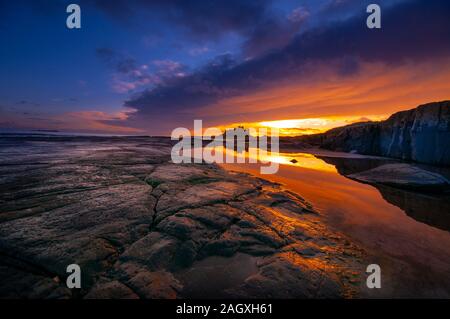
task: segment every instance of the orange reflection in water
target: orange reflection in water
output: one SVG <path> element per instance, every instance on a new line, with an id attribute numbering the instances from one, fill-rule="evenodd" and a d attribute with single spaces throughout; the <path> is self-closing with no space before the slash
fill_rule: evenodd
<path id="1" fill-rule="evenodd" d="M 255 162 L 266 163 L 274 162 L 280 164 L 322 171 L 337 173 L 337 171 L 334 165 L 329 164 L 313 155 L 308 153 L 284 153 L 265 151 L 261 151 L 255 148 L 249 148 L 249 150 L 245 152 L 239 153 L 233 150 L 220 146 L 216 147 L 205 147 L 204 150 L 221 154 L 222 159 L 226 155 L 230 155 L 234 157 L 237 162 L 238 158 L 247 163 L 251 163 L 251 159 Z"/>
<path id="2" fill-rule="evenodd" d="M 351 180 L 339 174 L 333 166 L 310 154 L 299 153 L 293 154 L 285 154 L 281 153 L 271 158 L 281 164 L 278 173 L 273 175 L 261 175 L 259 168 L 261 164 L 222 164 L 221 166 L 229 170 L 244 172 L 282 184 L 288 189 L 297 193 L 311 203 L 327 220 L 332 227 L 348 235 L 375 253 L 390 256 L 398 260 L 398 277 L 403 276 L 405 271 L 402 267 L 407 267 L 409 275 L 420 281 L 420 285 L 425 285 L 421 289 L 425 289 L 427 285 L 443 285 L 439 281 L 444 279 L 450 283 L 450 233 L 419 222 L 409 217 L 399 208 L 385 201 L 378 190 L 372 186 Z M 299 161 L 296 163 L 289 162 L 294 158 Z M 423 274 L 425 268 L 427 273 Z"/>

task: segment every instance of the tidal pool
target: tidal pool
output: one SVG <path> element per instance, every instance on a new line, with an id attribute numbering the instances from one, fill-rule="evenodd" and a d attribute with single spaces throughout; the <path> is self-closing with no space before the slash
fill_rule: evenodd
<path id="1" fill-rule="evenodd" d="M 366 248 L 372 255 L 373 263 L 378 263 L 384 271 L 384 297 L 393 294 L 397 296 L 414 297 L 450 296 L 450 195 L 421 194 L 383 186 L 372 186 L 349 179 L 343 175 L 372 168 L 394 160 L 373 157 L 329 152 L 303 153 L 279 153 L 264 160 L 269 159 L 280 164 L 278 172 L 272 175 L 261 175 L 259 167 L 265 164 L 233 163 L 221 164 L 224 169 L 248 173 L 272 181 L 280 183 L 286 188 L 299 194 L 309 202 L 323 215 L 330 226 L 346 235 Z"/>

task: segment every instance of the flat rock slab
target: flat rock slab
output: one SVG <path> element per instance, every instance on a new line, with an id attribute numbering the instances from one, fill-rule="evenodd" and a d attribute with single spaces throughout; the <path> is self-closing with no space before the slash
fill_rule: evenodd
<path id="1" fill-rule="evenodd" d="M 299 195 L 284 190 L 281 186 L 244 174 L 228 172 L 214 165 L 200 164 L 173 164 L 170 160 L 171 141 L 163 138 L 131 138 L 47 137 L 2 137 L 0 146 L 0 298 L 127 298 L 188 298 L 192 297 L 299 298 L 354 296 L 359 292 L 360 274 L 364 274 L 363 251 L 351 243 L 343 236 L 329 230 L 318 213 Z M 82 272 L 82 288 L 73 290 L 65 286 L 68 264 L 79 264 Z"/>
<path id="2" fill-rule="evenodd" d="M 428 191 L 444 191 L 450 188 L 450 183 L 446 178 L 439 174 L 425 170 L 413 165 L 402 163 L 396 164 L 386 164 L 364 172 L 348 175 L 348 177 L 364 182 L 381 184 L 406 189 Z"/>

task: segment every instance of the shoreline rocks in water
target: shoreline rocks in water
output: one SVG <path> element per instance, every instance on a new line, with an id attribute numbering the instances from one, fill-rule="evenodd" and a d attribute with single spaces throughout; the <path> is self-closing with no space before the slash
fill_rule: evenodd
<path id="1" fill-rule="evenodd" d="M 423 105 L 411 110 L 395 113 L 385 121 L 377 122 L 364 122 L 336 128 L 323 133 L 296 138 L 300 142 L 304 142 L 334 151 L 355 152 L 360 154 L 381 156 L 435 165 L 450 165 L 450 101 L 443 101 Z"/>
<path id="2" fill-rule="evenodd" d="M 365 171 L 353 174 L 347 175 L 348 177 L 362 182 L 379 184 L 391 186 L 399 188 L 419 191 L 440 192 L 447 191 L 450 187 L 449 181 L 446 178 L 439 174 L 431 172 L 409 164 L 403 163 L 398 163 L 394 164 L 387 164 Z"/>
<path id="3" fill-rule="evenodd" d="M 335 298 L 356 296 L 360 290 L 360 275 L 364 273 L 364 253 L 343 236 L 328 229 L 319 214 L 300 196 L 285 190 L 281 186 L 244 174 L 225 171 L 214 165 L 177 165 L 170 162 L 170 139 L 159 138 L 23 137 L 0 139 L 0 255 L 0 298 L 186 298 L 197 297 L 220 298 Z M 82 272 L 82 290 L 70 290 L 65 286 L 66 266 L 74 263 L 80 265 Z"/>

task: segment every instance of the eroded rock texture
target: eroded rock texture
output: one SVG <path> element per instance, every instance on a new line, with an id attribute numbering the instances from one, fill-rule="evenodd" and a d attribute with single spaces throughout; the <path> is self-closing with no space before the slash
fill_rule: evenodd
<path id="1" fill-rule="evenodd" d="M 328 149 L 349 152 L 355 151 L 361 154 L 382 156 L 437 165 L 450 165 L 450 100 L 422 105 L 411 110 L 394 113 L 387 121 L 358 123 L 333 129 L 325 133 L 302 137 L 300 140 Z"/>
<path id="2" fill-rule="evenodd" d="M 404 163 L 398 163 L 394 164 L 387 164 L 365 171 L 348 175 L 349 178 L 372 184 L 381 184 L 406 189 L 421 191 L 430 191 L 443 192 L 449 189 L 450 184 L 448 180 L 440 174 L 428 171 L 412 165 Z"/>
<path id="3" fill-rule="evenodd" d="M 227 172 L 213 165 L 177 165 L 170 162 L 170 140 L 155 138 L 7 137 L 0 141 L 0 298 L 111 298 L 272 297 L 277 298 L 354 296 L 359 288 L 362 252 L 339 234 L 329 231 L 313 208 L 298 195 L 284 190 L 281 186 L 242 174 Z M 67 264 L 80 264 L 82 271 L 82 289 L 70 291 L 65 285 Z"/>

